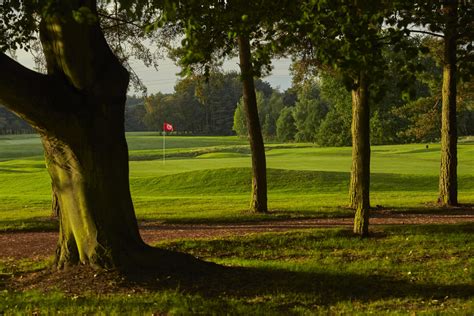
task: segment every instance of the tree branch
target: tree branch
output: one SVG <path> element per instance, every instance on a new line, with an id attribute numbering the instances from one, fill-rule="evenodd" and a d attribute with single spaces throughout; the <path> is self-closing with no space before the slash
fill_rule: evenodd
<path id="1" fill-rule="evenodd" d="M 43 19 L 40 26 L 40 35 L 48 66 L 48 72 L 66 78 L 72 87 L 83 93 L 110 98 L 124 98 L 123 91 L 127 89 L 129 79 L 129 75 L 109 46 L 98 23 L 79 23 L 71 17 L 58 13 Z"/>
<path id="2" fill-rule="evenodd" d="M 0 87 L 0 103 L 26 120 L 35 128 L 42 129 L 53 126 L 52 122 L 64 121 L 67 117 L 65 114 L 70 111 L 70 106 L 79 105 L 79 99 L 77 93 L 57 78 L 39 73 L 25 67 L 3 53 L 0 53 Z"/>
<path id="3" fill-rule="evenodd" d="M 138 24 L 133 21 L 126 20 L 118 17 L 105 14 L 101 12 L 96 13 L 101 17 L 107 19 L 121 23 L 119 25 L 130 25 L 140 29 L 141 30 L 145 29 L 144 28 L 144 26 Z M 107 28 L 111 28 L 116 26 L 118 25 L 113 25 L 111 26 L 107 26 Z"/>
<path id="4" fill-rule="evenodd" d="M 416 30 L 408 29 L 410 33 L 419 33 L 432 36 L 437 37 L 444 38 L 444 35 L 440 34 L 427 31 L 420 30 Z"/>
<path id="5" fill-rule="evenodd" d="M 0 73 L 0 102 L 15 112 L 20 112 L 31 116 L 32 112 L 36 112 L 35 107 L 46 107 L 44 95 L 48 89 L 46 87 L 48 84 L 47 76 L 41 74 L 31 70 L 23 66 L 2 52 L 0 55 L 0 69 L 3 69 Z"/>

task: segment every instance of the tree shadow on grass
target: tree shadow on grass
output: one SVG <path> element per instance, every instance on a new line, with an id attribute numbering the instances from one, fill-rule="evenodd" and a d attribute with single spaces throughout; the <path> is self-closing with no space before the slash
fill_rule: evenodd
<path id="1" fill-rule="evenodd" d="M 368 275 L 345 270 L 324 272 L 320 266 L 317 271 L 293 271 L 289 269 L 268 267 L 228 267 L 196 261 L 186 266 L 172 264 L 165 268 L 157 260 L 156 269 L 127 271 L 122 273 L 116 271 L 100 272 L 89 267 L 78 267 L 67 270 L 54 272 L 45 270 L 22 276 L 21 281 L 17 280 L 13 290 L 22 291 L 33 289 L 61 291 L 67 295 L 75 295 L 133 293 L 159 293 L 166 290 L 181 295 L 196 295 L 211 301 L 238 301 L 247 304 L 268 304 L 268 308 L 276 308 L 280 312 L 285 312 L 297 306 L 311 310 L 315 305 L 328 306 L 350 301 L 371 302 L 387 300 L 442 300 L 446 297 L 453 299 L 472 299 L 474 295 L 474 284 L 467 279 L 464 283 L 452 284 L 438 284 L 414 280 L 408 276 L 397 273 L 376 274 Z M 409 232 L 413 234 L 466 233 L 474 233 L 474 225 L 470 224 L 460 225 L 427 225 L 417 226 Z M 14 281 L 0 278 L 0 289 L 11 288 Z M 342 238 L 354 238 L 350 231 L 340 230 L 335 234 Z M 390 228 L 389 233 L 403 231 L 403 226 Z M 385 234 L 381 233 L 377 238 L 384 238 Z"/>
<path id="2" fill-rule="evenodd" d="M 78 267 L 61 271 L 46 270 L 17 274 L 14 280 L 9 276 L 0 277 L 0 290 L 8 289 L 21 292 L 30 290 L 49 291 L 60 291 L 69 296 L 97 294 L 143 294 L 170 291 L 184 295 L 196 295 L 208 300 L 234 300 L 251 303 L 255 298 L 265 298 L 263 302 L 256 300 L 255 304 L 270 302 L 271 308 L 276 308 L 281 312 L 296 306 L 311 309 L 313 305 L 328 306 L 345 301 L 373 302 L 383 300 L 442 300 L 446 297 L 453 299 L 469 299 L 474 297 L 474 284 L 468 282 L 459 284 L 440 284 L 412 281 L 405 276 L 377 275 L 367 275 L 350 272 L 293 271 L 280 268 L 226 267 L 213 264 L 201 264 L 194 266 L 176 268 L 145 270 L 136 270 L 132 272 L 105 271 L 99 272 L 89 267 Z"/>
<path id="3" fill-rule="evenodd" d="M 464 299 L 474 297 L 474 284 L 466 279 L 466 283 L 452 284 L 440 284 L 418 281 L 398 273 L 372 274 L 373 275 L 360 274 L 348 271 L 335 272 L 307 271 L 293 271 L 281 268 L 229 267 L 224 267 L 216 265 L 197 273 L 188 273 L 184 270 L 168 274 L 163 280 L 163 276 L 153 277 L 153 273 L 141 273 L 128 275 L 128 280 L 146 288 L 151 291 L 159 289 L 178 287 L 183 291 L 200 295 L 204 297 L 219 297 L 223 295 L 245 300 L 254 297 L 272 297 L 285 296 L 290 298 L 293 303 L 304 304 L 332 305 L 341 301 L 357 300 L 362 301 L 373 301 L 391 299 L 416 299 L 421 300 L 442 299 L 446 297 Z M 415 225 L 407 233 L 424 235 L 474 233 L 474 224 L 467 223 L 454 225 Z M 376 232 L 372 238 L 384 238 L 393 233 L 397 235 L 407 230 L 405 226 L 390 227 L 387 231 Z M 349 230 L 337 230 L 334 236 L 344 238 L 357 238 Z"/>
<path id="4" fill-rule="evenodd" d="M 244 268 L 230 268 L 226 267 L 210 271 L 199 276 L 169 275 L 163 280 L 157 282 L 156 275 L 150 282 L 150 275 L 145 273 L 138 276 L 129 275 L 128 279 L 131 283 L 138 284 L 150 291 L 178 288 L 184 293 L 197 294 L 203 297 L 212 298 L 230 297 L 246 301 L 254 297 L 272 297 L 277 300 L 281 297 L 285 297 L 285 303 L 306 305 L 332 305 L 342 301 L 358 300 L 367 302 L 388 299 L 397 299 L 412 298 L 424 300 L 450 298 L 468 298 L 474 296 L 474 284 L 463 284 L 447 285 L 424 283 L 413 283 L 408 279 L 376 275 L 369 276 L 350 273 L 322 273 L 291 271 L 279 269 Z"/>

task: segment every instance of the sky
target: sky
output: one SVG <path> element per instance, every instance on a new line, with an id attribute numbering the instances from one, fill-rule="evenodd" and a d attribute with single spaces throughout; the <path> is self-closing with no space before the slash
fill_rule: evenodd
<path id="1" fill-rule="evenodd" d="M 180 78 L 177 74 L 181 71 L 170 59 L 164 58 L 159 62 L 158 70 L 156 70 L 152 67 L 147 67 L 139 61 L 134 61 L 130 64 L 147 88 L 147 94 L 153 94 L 158 92 L 167 93 L 172 93 L 176 82 Z M 291 85 L 291 76 L 289 71 L 289 67 L 291 63 L 290 59 L 285 58 L 285 59 L 274 60 L 273 63 L 274 68 L 271 74 L 262 80 L 269 82 L 273 88 L 277 88 L 282 91 L 288 89 Z M 23 51 L 17 51 L 17 60 L 23 65 L 32 69 L 34 68 L 34 63 L 30 54 L 30 53 Z M 235 70 L 239 70 L 237 59 L 233 59 L 225 62 L 223 66 L 225 71 Z M 130 89 L 129 94 L 139 94 L 139 93 Z"/>

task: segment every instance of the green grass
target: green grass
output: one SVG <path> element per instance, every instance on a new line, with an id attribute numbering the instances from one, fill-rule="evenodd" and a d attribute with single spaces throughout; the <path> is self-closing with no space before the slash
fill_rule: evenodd
<path id="1" fill-rule="evenodd" d="M 204 240 L 185 240 L 157 244 L 161 247 L 191 253 L 204 259 L 228 266 L 226 270 L 212 275 L 164 279 L 158 287 L 145 293 L 135 292 L 131 289 L 121 294 L 100 295 L 88 292 L 69 294 L 56 291 L 52 293 L 0 291 L 0 313 L 11 314 L 30 314 L 36 311 L 42 314 L 88 314 L 92 313 L 113 314 L 147 314 L 158 313 L 176 315 L 198 314 L 215 315 L 231 314 L 254 315 L 271 315 L 356 314 L 364 315 L 372 313 L 378 315 L 437 314 L 469 315 L 474 312 L 474 225 L 425 225 L 421 226 L 399 226 L 378 228 L 374 238 L 360 240 L 344 229 L 319 229 Z M 48 262 L 0 262 L 0 275 L 8 276 L 44 268 Z"/>
<path id="2" fill-rule="evenodd" d="M 372 238 L 360 240 L 344 229 L 319 229 L 202 240 L 183 240 L 159 243 L 159 247 L 185 252 L 230 267 L 217 275 L 166 279 L 158 288 L 143 292 L 128 291 L 112 294 L 89 293 L 86 288 L 82 293 L 73 295 L 56 290 L 47 293 L 31 291 L 11 291 L 6 285 L 10 277 L 45 269 L 52 262 L 0 260 L 0 315 L 21 314 L 165 314 L 178 315 L 189 314 L 302 315 L 325 314 L 439 314 L 468 315 L 474 313 L 474 225 L 439 225 L 376 227 Z M 167 160 L 163 165 L 161 136 L 155 133 L 130 133 L 128 137 L 130 152 L 131 190 L 139 219 L 161 220 L 167 222 L 227 222 L 273 220 L 296 217 L 338 217 L 352 214 L 346 209 L 351 153 L 350 148 L 319 148 L 310 144 L 267 144 L 268 178 L 270 215 L 258 215 L 248 212 L 251 176 L 249 149 L 246 141 L 233 137 L 167 137 Z M 0 230 L 57 230 L 57 224 L 50 220 L 50 180 L 44 165 L 40 140 L 36 135 L 0 136 Z M 436 201 L 439 160 L 439 145 L 410 144 L 389 146 L 373 146 L 372 151 L 371 199 L 373 205 L 381 205 L 403 212 L 432 212 L 427 203 Z M 459 198 L 462 203 L 474 203 L 474 141 L 466 139 L 459 144 Z"/>
<path id="3" fill-rule="evenodd" d="M 162 137 L 157 133 L 131 133 L 127 135 L 131 156 L 130 168 L 131 190 L 139 219 L 155 219 L 173 222 L 214 221 L 244 221 L 262 219 L 248 212 L 250 192 L 250 157 L 247 141 L 234 137 L 184 137 L 166 136 L 167 156 L 165 165 L 162 159 Z M 311 144 L 288 144 L 268 143 L 267 149 L 269 208 L 275 212 L 269 218 L 346 216 L 350 214 L 346 208 L 351 160 L 351 151 L 350 147 L 336 148 L 319 148 Z M 43 229 L 45 223 L 37 220 L 49 217 L 50 197 L 50 180 L 44 165 L 40 140 L 36 135 L 0 136 L 0 226 L 0 230 L 9 230 L 19 227 L 34 229 L 34 221 Z M 392 208 L 411 210 L 415 209 L 426 210 L 425 204 L 436 200 L 439 163 L 439 144 L 430 144 L 428 149 L 422 144 L 372 146 L 372 163 L 371 194 L 372 204 Z M 474 203 L 474 143 L 466 138 L 459 144 L 459 200 L 463 203 Z"/>

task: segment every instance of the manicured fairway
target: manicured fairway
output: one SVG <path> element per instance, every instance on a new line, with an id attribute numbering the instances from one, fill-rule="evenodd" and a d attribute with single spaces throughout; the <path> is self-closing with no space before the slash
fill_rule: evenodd
<path id="1" fill-rule="evenodd" d="M 247 141 L 234 137 L 166 137 L 167 155 L 165 164 L 163 160 L 162 137 L 156 133 L 129 133 L 128 138 L 130 153 L 130 169 L 131 189 L 139 219 L 157 219 L 169 221 L 229 221 L 262 219 L 247 211 L 250 192 L 250 155 Z M 351 148 L 319 148 L 311 144 L 289 144 L 269 143 L 267 147 L 269 190 L 269 206 L 273 213 L 266 218 L 343 216 L 351 213 L 346 209 L 351 153 Z M 40 140 L 36 135 L 1 136 L 0 139 L 0 225 L 0 231 L 16 227 L 30 228 L 38 218 L 49 216 L 50 180 L 44 165 Z M 437 182 L 439 162 L 439 144 L 410 144 L 408 145 L 376 146 L 372 147 L 372 205 L 381 205 L 388 208 L 425 210 L 427 204 L 435 201 L 437 197 Z M 459 144 L 459 198 L 462 203 L 474 203 L 474 142 L 467 140 Z"/>

